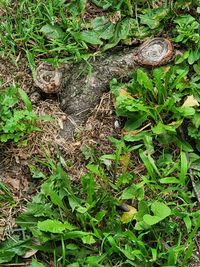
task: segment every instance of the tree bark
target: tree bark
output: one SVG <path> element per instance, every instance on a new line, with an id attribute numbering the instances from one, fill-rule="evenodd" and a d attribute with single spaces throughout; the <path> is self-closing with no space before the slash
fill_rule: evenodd
<path id="1" fill-rule="evenodd" d="M 60 88 L 60 101 L 61 109 L 66 112 L 69 118 L 64 126 L 64 131 L 63 131 L 65 138 L 72 137 L 75 128 L 80 125 L 84 123 L 88 118 L 91 111 L 98 103 L 103 93 L 108 90 L 108 85 L 110 80 L 114 78 L 121 79 L 130 77 L 131 74 L 136 67 L 137 66 L 133 59 L 133 56 L 135 49 L 131 49 L 120 51 L 114 54 L 108 54 L 95 60 L 88 62 L 90 63 L 83 62 L 79 64 L 75 64 L 71 66 L 66 70 L 64 72 L 64 76 Z"/>

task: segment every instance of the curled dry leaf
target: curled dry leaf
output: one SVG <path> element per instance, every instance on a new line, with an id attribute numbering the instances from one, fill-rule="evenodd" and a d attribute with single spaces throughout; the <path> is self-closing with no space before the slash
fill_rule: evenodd
<path id="1" fill-rule="evenodd" d="M 193 95 L 189 95 L 191 96 L 188 96 L 182 106 L 183 107 L 192 107 L 199 106 L 199 104 L 197 100 L 195 99 Z"/>
<path id="2" fill-rule="evenodd" d="M 23 257 L 24 258 L 29 258 L 36 254 L 38 250 L 34 249 L 36 250 L 32 249 L 34 250 L 27 251 Z"/>

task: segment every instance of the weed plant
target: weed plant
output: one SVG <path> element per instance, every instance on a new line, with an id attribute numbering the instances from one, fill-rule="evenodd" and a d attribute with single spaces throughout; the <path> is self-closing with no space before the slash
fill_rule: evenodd
<path id="1" fill-rule="evenodd" d="M 26 93 L 22 89 L 17 86 L 11 86 L 1 91 L 0 96 L 0 142 L 4 142 L 11 141 L 17 142 L 21 140 L 28 134 L 34 131 L 38 131 L 40 129 L 36 126 L 36 122 L 38 118 L 36 114 L 32 110 L 32 105 Z M 24 107 L 20 109 L 19 104 L 21 101 L 20 105 Z"/>

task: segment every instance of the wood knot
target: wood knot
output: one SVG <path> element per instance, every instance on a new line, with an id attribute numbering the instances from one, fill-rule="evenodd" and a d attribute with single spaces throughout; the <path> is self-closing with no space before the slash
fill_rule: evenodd
<path id="1" fill-rule="evenodd" d="M 168 40 L 164 38 L 155 38 L 148 40 L 145 42 L 139 47 L 136 50 L 133 54 L 133 59 L 137 64 L 145 66 L 150 66 L 154 67 L 166 64 L 173 58 L 174 54 L 174 49 L 172 43 Z"/>
<path id="2" fill-rule="evenodd" d="M 49 94 L 52 93 L 56 93 L 59 91 L 62 78 L 62 72 L 60 69 L 56 68 L 54 68 L 51 64 L 45 63 L 41 63 L 36 70 L 35 84 L 44 92 Z"/>

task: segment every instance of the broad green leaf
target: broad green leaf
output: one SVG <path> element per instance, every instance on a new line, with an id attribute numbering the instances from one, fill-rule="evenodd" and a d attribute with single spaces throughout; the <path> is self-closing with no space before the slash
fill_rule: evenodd
<path id="1" fill-rule="evenodd" d="M 147 114 L 143 114 L 142 116 L 138 116 L 134 119 L 130 119 L 126 121 L 128 122 L 125 123 L 124 129 L 128 131 L 133 131 L 139 128 L 147 119 Z"/>
<path id="2" fill-rule="evenodd" d="M 138 221 L 140 222 L 137 222 L 134 228 L 134 229 L 139 231 L 142 230 L 146 230 L 150 228 L 150 225 L 147 223 L 143 221 Z"/>
<path id="3" fill-rule="evenodd" d="M 50 196 L 51 200 L 53 204 L 57 205 L 64 210 L 65 210 L 65 207 L 62 201 L 62 199 L 53 189 L 52 191 L 51 185 L 47 182 L 43 184 L 41 190 L 41 191 L 45 194 L 43 195 Z"/>
<path id="4" fill-rule="evenodd" d="M 84 12 L 86 5 L 86 1 L 88 0 L 71 0 L 69 4 L 67 4 L 67 11 L 71 13 L 73 17 L 77 17 L 79 15 Z M 64 5 L 64 2 L 63 3 Z"/>
<path id="5" fill-rule="evenodd" d="M 180 180 L 175 177 L 164 177 L 166 178 L 162 178 L 159 180 L 161 184 L 171 184 L 169 183 L 176 184 L 180 184 Z"/>
<path id="6" fill-rule="evenodd" d="M 164 18 L 165 18 L 169 11 L 166 7 L 164 8 L 150 9 L 146 9 L 144 15 L 140 15 L 141 23 L 147 25 L 150 29 L 154 29 L 158 27 L 160 25 L 160 21 Z"/>
<path id="7" fill-rule="evenodd" d="M 31 267 L 45 267 L 45 265 L 44 264 L 39 262 L 35 259 L 33 257 L 32 262 L 30 266 Z"/>
<path id="8" fill-rule="evenodd" d="M 84 31 L 79 34 L 79 38 L 80 40 L 93 45 L 102 45 L 103 43 L 100 39 L 100 38 L 99 34 L 93 31 L 86 30 L 88 31 Z"/>
<path id="9" fill-rule="evenodd" d="M 154 214 L 153 216 L 149 214 L 145 214 L 143 217 L 144 222 L 149 225 L 153 225 L 156 224 L 167 217 L 171 214 L 171 209 L 163 203 L 161 202 L 156 201 L 151 205 L 151 209 Z"/>
<path id="10" fill-rule="evenodd" d="M 96 17 L 91 23 L 92 26 L 94 31 L 99 34 L 99 37 L 103 39 L 107 40 L 111 39 L 114 35 L 115 25 L 111 23 L 108 19 L 103 16 L 99 17 Z"/>
<path id="11" fill-rule="evenodd" d="M 97 266 L 101 267 L 101 266 L 103 267 L 104 265 L 99 266 L 98 264 L 102 261 L 107 257 L 107 255 L 105 252 L 103 255 L 93 256 L 88 256 L 86 260 L 86 263 L 90 266 L 95 266 L 93 265 Z"/>
<path id="12" fill-rule="evenodd" d="M 157 259 L 157 249 L 153 248 L 151 248 L 152 256 L 152 261 L 154 261 L 154 263 Z"/>
<path id="13" fill-rule="evenodd" d="M 147 214 L 143 216 L 143 219 L 145 223 L 149 225 L 153 225 L 156 224 L 162 220 L 163 219 L 158 216 L 154 216 Z"/>
<path id="14" fill-rule="evenodd" d="M 105 10 L 112 6 L 112 2 L 109 0 L 91 0 L 95 5 L 104 9 Z"/>
<path id="15" fill-rule="evenodd" d="M 191 22 L 195 21 L 195 18 L 188 14 L 183 14 L 185 15 L 181 15 L 174 19 L 174 22 L 180 25 L 180 26 L 184 24 L 186 24 L 186 25 L 191 23 Z"/>
<path id="16" fill-rule="evenodd" d="M 8 238 L 7 240 L 1 242 L 0 245 L 0 263 L 9 263 L 17 254 L 17 256 L 21 256 L 25 254 L 27 249 L 31 244 L 30 243 L 30 239 L 20 240 L 19 241 L 19 236 L 12 234 L 12 238 Z"/>
<path id="17" fill-rule="evenodd" d="M 194 64 L 195 61 L 196 63 L 197 59 L 198 61 L 200 57 L 200 53 L 199 48 L 197 48 L 194 50 L 191 49 L 189 53 L 188 62 L 190 65 Z"/>
<path id="18" fill-rule="evenodd" d="M 136 215 L 136 220 L 138 221 L 142 221 L 143 219 L 143 217 L 144 215 L 149 213 L 149 209 L 148 205 L 146 201 L 143 200 L 139 202 L 138 207 L 138 211 Z"/>
<path id="19" fill-rule="evenodd" d="M 80 248 L 76 245 L 77 244 L 72 243 L 70 243 L 66 245 L 66 249 L 71 250 L 76 250 Z"/>
<path id="20" fill-rule="evenodd" d="M 80 264 L 77 262 L 69 264 L 68 263 L 67 267 L 80 267 Z"/>
<path id="21" fill-rule="evenodd" d="M 183 106 L 185 107 L 180 107 L 176 108 L 177 112 L 179 112 L 182 116 L 186 117 L 191 116 L 195 114 L 195 109 L 193 107 L 189 107 Z"/>
<path id="22" fill-rule="evenodd" d="M 175 64 L 180 64 L 181 63 L 189 57 L 189 50 L 185 51 L 183 55 L 177 55 L 176 59 Z"/>
<path id="23" fill-rule="evenodd" d="M 51 218 L 57 216 L 58 216 L 58 211 L 52 209 L 52 204 L 50 203 L 37 203 L 31 202 L 27 204 L 27 213 L 30 214 L 34 215 L 36 217 L 47 217 Z"/>
<path id="24" fill-rule="evenodd" d="M 7 251 L 2 249 L 0 251 L 0 263 L 7 263 L 11 261 L 14 257 L 15 256 L 15 252 L 11 251 Z"/>
<path id="25" fill-rule="evenodd" d="M 188 169 L 188 162 L 187 157 L 185 152 L 181 152 L 180 159 L 181 157 L 180 172 L 179 176 L 180 182 L 183 186 L 185 183 L 186 178 Z"/>
<path id="26" fill-rule="evenodd" d="M 161 218 L 162 219 L 163 219 L 170 215 L 171 214 L 171 210 L 168 206 L 161 202 L 156 201 L 151 205 L 151 209 L 155 216 L 157 216 Z"/>
<path id="27" fill-rule="evenodd" d="M 162 124 L 164 123 L 158 122 L 158 124 L 152 128 L 152 132 L 158 135 L 163 134 L 165 134 L 167 132 L 172 132 L 176 133 L 176 127 L 177 129 L 180 125 L 181 124 L 167 125 Z"/>
<path id="28" fill-rule="evenodd" d="M 76 209 L 76 211 L 82 214 L 86 213 L 88 209 L 88 208 L 80 206 L 79 205 Z"/>
<path id="29" fill-rule="evenodd" d="M 93 175 L 87 174 L 83 176 L 82 175 L 81 180 L 83 187 L 84 192 L 87 194 L 87 203 L 92 204 L 93 200 L 93 196 L 95 195 L 95 183 Z"/>
<path id="30" fill-rule="evenodd" d="M 96 243 L 96 242 L 93 236 L 91 235 L 86 235 L 88 236 L 84 236 L 81 238 L 83 243 L 86 244 L 92 244 Z"/>
<path id="31" fill-rule="evenodd" d="M 156 179 L 156 173 L 158 176 L 162 176 L 161 175 L 155 163 L 155 160 L 146 152 L 148 151 L 143 151 L 141 148 L 139 151 L 139 154 L 144 164 L 147 169 L 149 175 L 152 179 Z"/>
<path id="32" fill-rule="evenodd" d="M 99 32 L 101 32 L 104 27 L 109 21 L 105 16 L 99 16 L 95 17 L 91 22 L 91 25 L 94 31 Z"/>
<path id="33" fill-rule="evenodd" d="M 61 234 L 62 233 L 66 230 L 71 230 L 73 227 L 67 222 L 63 223 L 57 220 L 52 220 L 48 219 L 44 221 L 39 221 L 37 225 L 39 230 L 46 232 L 55 233 Z"/>
<path id="34" fill-rule="evenodd" d="M 72 213 L 77 207 L 81 207 L 80 203 L 76 198 L 72 196 L 68 196 L 68 198 L 69 204 L 72 210 Z"/>
<path id="35" fill-rule="evenodd" d="M 55 40 L 58 39 L 62 39 L 64 37 L 64 33 L 61 28 L 57 25 L 56 25 L 47 24 L 43 26 L 40 31 L 49 39 Z"/>
<path id="36" fill-rule="evenodd" d="M 125 18 L 116 24 L 115 29 L 114 35 L 113 38 L 111 38 L 109 43 L 104 46 L 103 49 L 104 51 L 109 49 L 115 46 L 122 40 L 124 40 L 128 38 L 131 34 L 133 30 L 137 28 L 136 20 L 132 18 Z"/>
<path id="37" fill-rule="evenodd" d="M 136 195 L 136 188 L 133 184 L 133 186 L 126 188 L 123 192 L 121 198 L 122 199 L 126 200 L 127 199 L 134 199 Z"/>
<path id="38" fill-rule="evenodd" d="M 149 91 L 150 91 L 154 94 L 153 84 L 151 79 L 148 76 L 147 72 L 146 72 L 139 68 L 138 70 L 137 68 L 137 79 L 138 83 Z"/>
<path id="39" fill-rule="evenodd" d="M 183 220 L 185 224 L 187 229 L 187 233 L 190 233 L 191 231 L 192 223 L 190 218 L 189 215 L 186 215 L 183 219 Z"/>
<path id="40" fill-rule="evenodd" d="M 198 62 L 198 63 L 193 65 L 194 70 L 200 77 L 200 62 Z"/>
<path id="41" fill-rule="evenodd" d="M 161 67 L 162 68 L 157 68 L 153 70 L 153 77 L 157 91 L 158 98 L 158 102 L 159 104 L 164 102 L 167 96 L 166 87 L 165 82 L 163 81 L 165 77 L 165 68 Z"/>
<path id="42" fill-rule="evenodd" d="M 105 216 L 107 213 L 107 211 L 106 210 L 102 210 L 98 212 L 95 217 L 95 221 L 96 219 L 98 223 L 102 221 L 102 220 Z"/>
<path id="43" fill-rule="evenodd" d="M 200 124 L 200 113 L 198 113 L 196 112 L 193 117 L 192 120 L 192 121 L 196 128 L 199 128 Z"/>
<path id="44" fill-rule="evenodd" d="M 72 232 L 63 233 L 63 238 L 65 239 L 69 239 L 82 238 L 82 237 L 90 235 L 90 234 L 89 232 L 79 231 L 70 231 Z"/>

